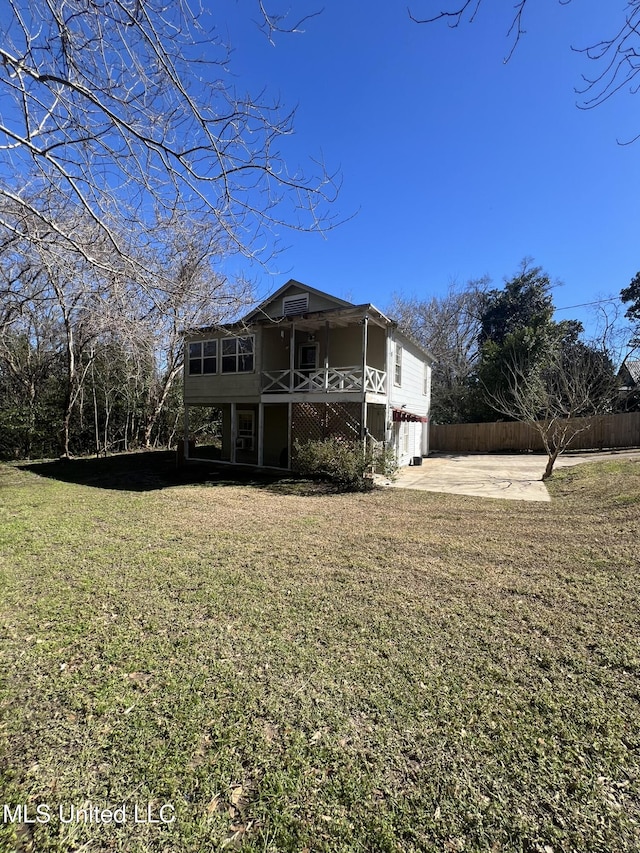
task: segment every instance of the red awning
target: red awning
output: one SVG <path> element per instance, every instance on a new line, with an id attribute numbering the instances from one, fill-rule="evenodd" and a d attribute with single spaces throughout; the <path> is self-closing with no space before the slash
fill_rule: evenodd
<path id="1" fill-rule="evenodd" d="M 403 409 L 394 408 L 392 411 L 392 418 L 394 422 L 417 422 L 428 423 L 428 417 L 415 414 Z"/>

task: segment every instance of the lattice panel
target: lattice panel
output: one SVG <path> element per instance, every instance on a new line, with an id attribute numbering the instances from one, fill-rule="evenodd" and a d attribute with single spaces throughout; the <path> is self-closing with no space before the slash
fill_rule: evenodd
<path id="1" fill-rule="evenodd" d="M 361 420 L 362 406 L 358 403 L 326 403 L 327 435 L 336 435 L 344 438 L 348 440 L 355 440 L 361 438 Z"/>
<path id="2" fill-rule="evenodd" d="M 321 440 L 330 436 L 335 436 L 348 440 L 355 440 L 361 437 L 361 403 L 308 403 L 293 403 L 292 420 L 292 441 L 303 443 L 310 440 Z"/>
<path id="3" fill-rule="evenodd" d="M 303 443 L 312 440 L 322 440 L 325 436 L 325 419 L 323 410 L 326 408 L 326 404 L 304 403 L 294 403 L 292 409 L 292 443 L 298 442 Z"/>

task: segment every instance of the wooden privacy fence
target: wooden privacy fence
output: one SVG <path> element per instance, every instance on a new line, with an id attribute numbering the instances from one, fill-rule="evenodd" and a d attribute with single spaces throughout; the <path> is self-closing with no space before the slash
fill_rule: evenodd
<path id="1" fill-rule="evenodd" d="M 459 452 L 506 452 L 545 451 L 539 433 L 531 424 L 518 422 L 494 422 L 448 425 L 430 425 L 430 451 Z M 640 446 L 640 411 L 622 414 L 576 419 L 571 422 L 583 430 L 574 436 L 569 446 L 571 450 L 636 447 Z"/>

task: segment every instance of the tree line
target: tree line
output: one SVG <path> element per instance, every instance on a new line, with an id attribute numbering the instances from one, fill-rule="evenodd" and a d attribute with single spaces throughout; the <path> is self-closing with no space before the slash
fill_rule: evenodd
<path id="1" fill-rule="evenodd" d="M 171 444 L 182 428 L 181 378 L 184 330 L 194 327 L 225 322 L 252 299 L 251 287 L 242 280 L 229 281 L 217 272 L 217 246 L 205 232 L 184 234 L 178 227 L 170 228 L 152 252 L 147 246 L 145 263 L 150 273 L 144 282 L 126 270 L 90 263 L 60 240 L 53 229 L 47 235 L 38 221 L 26 226 L 40 229 L 37 241 L 7 233 L 0 247 L 0 399 L 0 455 L 4 458 L 68 456 Z M 84 219 L 75 223 L 75 237 L 97 258 L 110 250 L 103 236 Z"/>
<path id="2" fill-rule="evenodd" d="M 106 264 L 103 270 L 61 245 L 54 232 L 35 241 L 7 234 L 0 248 L 0 399 L 0 454 L 2 458 L 50 457 L 171 446 L 182 434 L 182 398 L 183 332 L 189 328 L 220 324 L 237 315 L 253 298 L 248 282 L 230 282 L 216 272 L 217 246 L 204 234 L 185 234 L 174 228 L 145 260 L 149 269 L 162 268 L 161 286 L 116 274 Z M 620 398 L 617 374 L 620 341 L 628 343 L 631 354 L 640 342 L 640 274 L 621 293 L 632 328 L 607 321 L 597 340 L 585 341 L 583 325 L 577 320 L 554 320 L 552 283 L 546 271 L 525 261 L 501 289 L 484 278 L 426 300 L 397 296 L 390 310 L 407 332 L 434 355 L 431 419 L 438 423 L 463 423 L 501 419 L 555 422 L 596 413 L 640 409 L 640 394 L 636 392 Z M 101 252 L 100 236 L 84 222 L 94 256 Z M 195 412 L 204 422 L 192 424 L 194 430 L 207 429 L 210 412 Z M 77 222 L 76 239 L 83 237 L 82 223 Z M 172 290 L 165 287 L 168 276 L 176 283 Z"/>
<path id="3" fill-rule="evenodd" d="M 586 340 L 580 320 L 555 320 L 551 279 L 543 269 L 524 260 L 516 274 L 506 281 L 503 288 L 493 288 L 487 279 L 473 280 L 463 287 L 452 287 L 445 296 L 427 299 L 396 297 L 390 310 L 407 332 L 434 356 L 431 414 L 432 422 L 446 424 L 512 420 L 532 423 L 540 434 L 549 458 L 545 477 L 550 476 L 558 455 L 569 446 L 571 440 L 585 425 L 576 420 L 597 414 L 640 409 L 640 389 L 621 395 L 618 369 L 622 351 L 630 359 L 640 344 L 640 273 L 621 292 L 621 301 L 627 304 L 626 318 L 636 325 L 624 326 L 604 311 L 596 339 Z"/>
<path id="4" fill-rule="evenodd" d="M 254 300 L 252 286 L 239 275 L 232 280 L 222 273 L 230 259 L 268 264 L 285 230 L 323 232 L 334 224 L 328 210 L 338 190 L 339 178 L 326 170 L 320 158 L 310 158 L 307 167 L 287 162 L 279 146 L 292 133 L 294 114 L 265 90 L 253 93 L 243 88 L 234 74 L 233 53 L 213 15 L 191 0 L 109 0 L 100 4 L 77 0 L 11 0 L 0 21 L 0 291 L 0 458 L 67 455 L 170 444 L 179 428 L 181 413 L 182 332 L 192 327 L 225 322 Z M 302 22 L 269 12 L 261 2 L 246 0 L 270 40 L 298 31 Z"/>

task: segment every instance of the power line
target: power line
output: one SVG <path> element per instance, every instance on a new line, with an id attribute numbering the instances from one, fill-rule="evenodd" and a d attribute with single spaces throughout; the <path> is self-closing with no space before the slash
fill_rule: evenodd
<path id="1" fill-rule="evenodd" d="M 558 311 L 571 310 L 575 308 L 586 307 L 595 305 L 599 305 L 603 303 L 611 302 L 615 302 L 619 301 L 619 297 L 611 297 L 607 298 L 598 300 L 591 302 L 578 304 L 576 305 L 557 308 L 553 309 L 557 312 Z"/>

